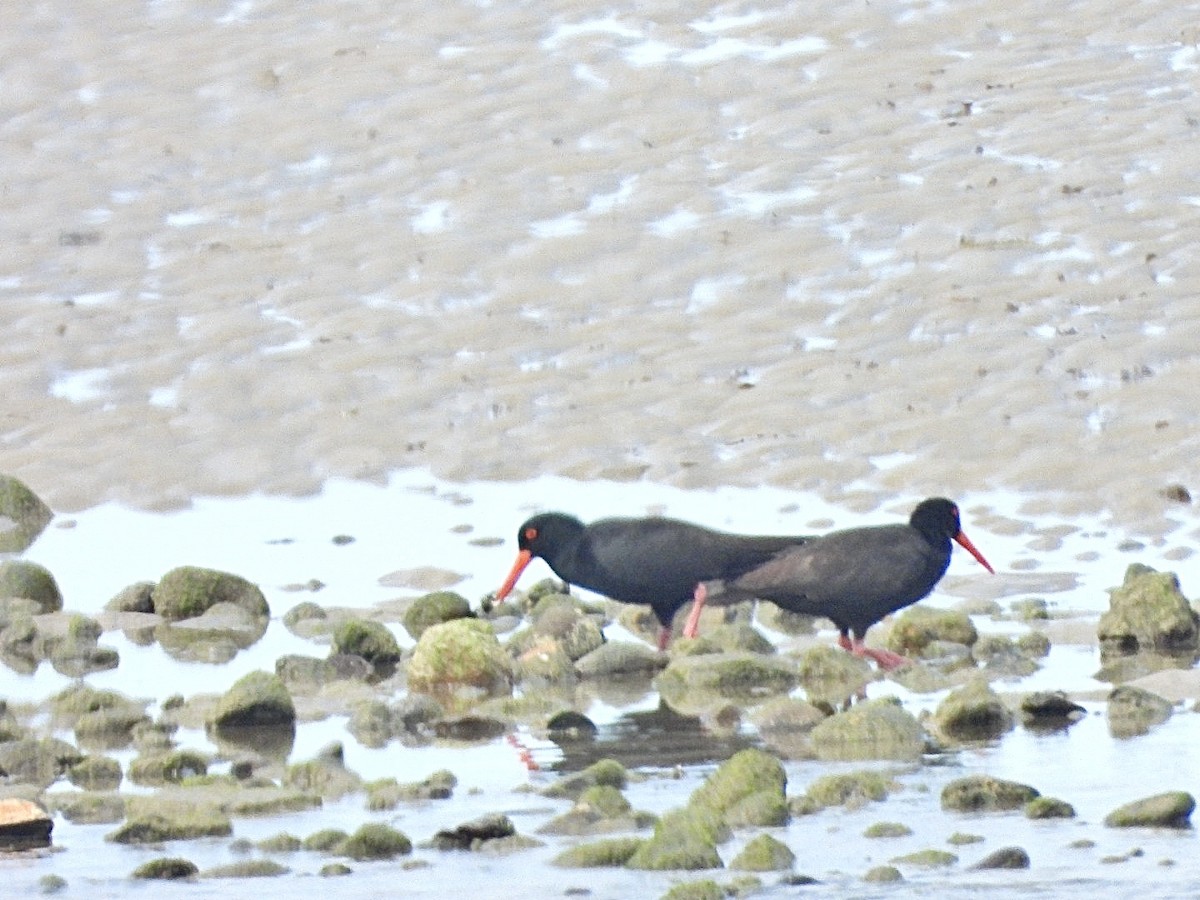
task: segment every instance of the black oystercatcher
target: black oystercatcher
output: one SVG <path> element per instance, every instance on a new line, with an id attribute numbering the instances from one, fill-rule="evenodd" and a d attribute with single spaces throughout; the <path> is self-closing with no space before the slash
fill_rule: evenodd
<path id="1" fill-rule="evenodd" d="M 707 591 L 705 582 L 722 582 L 742 575 L 772 559 L 777 553 L 811 538 L 791 536 L 748 536 L 723 533 L 678 520 L 657 517 L 601 519 L 586 526 L 574 516 L 554 512 L 535 515 L 519 527 L 517 559 L 496 597 L 505 598 L 531 560 L 540 556 L 562 580 L 622 602 L 650 605 L 662 626 L 658 643 L 661 650 L 668 644 L 673 616 L 688 600 L 695 599 L 697 610 L 703 606 Z M 695 623 L 690 619 L 684 635 L 695 635 Z"/>
<path id="2" fill-rule="evenodd" d="M 894 668 L 908 661 L 905 657 L 889 651 L 865 647 L 863 639 L 869 627 L 891 613 L 927 597 L 949 566 L 952 539 L 966 549 L 990 572 L 995 571 L 962 531 L 958 507 L 948 499 L 932 498 L 920 502 L 907 523 L 835 531 L 781 552 L 725 586 L 731 599 L 753 597 L 770 601 L 787 610 L 831 619 L 840 631 L 839 645 L 856 655 L 872 658 L 884 669 Z M 699 612 L 694 609 L 688 624 Z"/>

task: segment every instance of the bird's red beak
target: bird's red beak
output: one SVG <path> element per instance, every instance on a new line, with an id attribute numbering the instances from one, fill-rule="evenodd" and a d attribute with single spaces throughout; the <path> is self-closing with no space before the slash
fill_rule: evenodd
<path id="1" fill-rule="evenodd" d="M 994 574 L 995 571 L 991 565 L 965 534 L 961 530 L 955 535 L 954 540 L 975 557 L 979 563 L 983 565 L 989 572 Z"/>
<path id="2" fill-rule="evenodd" d="M 527 549 L 523 549 L 519 551 L 513 566 L 503 584 L 496 593 L 496 600 L 503 600 L 512 590 L 523 571 L 533 558 L 532 553 Z"/>

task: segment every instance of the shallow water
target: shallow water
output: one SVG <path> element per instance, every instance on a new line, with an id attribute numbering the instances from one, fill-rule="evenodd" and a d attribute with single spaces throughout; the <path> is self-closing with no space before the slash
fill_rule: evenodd
<path id="1" fill-rule="evenodd" d="M 911 503 L 896 503 L 894 512 L 854 513 L 805 494 L 767 488 L 690 491 L 650 484 L 579 482 L 549 476 L 527 484 L 447 484 L 423 471 L 396 473 L 385 487 L 336 480 L 314 498 L 200 498 L 188 511 L 152 514 L 110 504 L 55 522 L 25 555 L 55 572 L 68 610 L 95 613 L 119 588 L 138 580 L 155 580 L 175 564 L 204 564 L 236 572 L 261 584 L 272 609 L 272 623 L 262 641 L 221 666 L 172 661 L 157 645 L 138 648 L 112 632 L 101 639 L 122 653 L 118 670 L 88 676 L 89 683 L 160 701 L 170 695 L 220 691 L 250 669 L 268 669 L 286 651 L 322 656 L 325 648 L 290 635 L 279 619 L 292 604 L 311 598 L 324 605 L 362 607 L 421 591 L 382 586 L 379 580 L 420 564 L 461 574 L 455 587 L 475 602 L 504 576 L 512 553 L 511 531 L 534 508 L 665 513 L 732 530 L 807 530 L 901 519 Z M 1169 789 L 1196 790 L 1193 774 L 1200 769 L 1200 718 L 1185 708 L 1146 736 L 1127 740 L 1110 737 L 1101 702 L 1087 701 L 1088 716 L 1065 732 L 1041 735 L 1018 728 L 992 746 L 964 750 L 914 766 L 868 764 L 896 770 L 904 788 L 882 803 L 795 819 L 777 833 L 798 855 L 796 870 L 821 879 L 816 895 L 911 896 L 931 890 L 1002 896 L 1081 896 L 1098 891 L 1122 893 L 1153 877 L 1151 896 L 1184 896 L 1200 887 L 1193 832 L 1111 831 L 1100 821 L 1121 802 Z M 506 811 L 525 835 L 569 805 L 520 790 L 543 785 L 602 756 L 613 756 L 646 777 L 626 791 L 635 808 L 658 812 L 680 805 L 718 762 L 756 738 L 752 730 L 721 735 L 661 710 L 651 685 L 630 694 L 600 692 L 584 710 L 602 726 L 592 746 L 557 745 L 520 729 L 517 734 L 541 768 L 530 772 L 505 740 L 471 746 L 365 748 L 346 732 L 344 716 L 300 724 L 290 760 L 308 759 L 332 739 L 344 742 L 346 764 L 366 778 L 416 780 L 442 767 L 456 772 L 460 783 L 451 800 L 367 814 L 360 794 L 302 814 L 235 821 L 234 837 L 257 840 L 285 830 L 302 836 L 324 827 L 352 828 L 373 817 L 392 821 L 417 842 L 484 812 Z M 998 570 L 990 577 L 965 554 L 956 553 L 948 576 L 927 602 L 946 606 L 969 596 L 998 596 L 1002 604 L 1033 595 L 1094 622 L 1129 561 L 1178 570 L 1185 592 L 1200 582 L 1195 555 L 1176 563 L 1169 559 L 1195 544 L 1193 521 L 1137 550 L 1118 550 L 1131 536 L 1101 521 L 1016 516 L 1019 496 L 983 494 L 964 499 L 964 527 Z M 656 896 L 685 874 L 559 870 L 545 863 L 572 839 L 546 837 L 547 847 L 503 858 L 415 851 L 429 867 L 401 872 L 396 864 L 361 864 L 335 887 L 347 896 L 372 896 L 402 884 L 407 896 L 435 896 L 451 888 L 493 897 L 556 895 L 572 887 L 587 887 L 593 897 Z M 115 847 L 102 841 L 113 826 L 80 826 L 58 819 L 54 839 L 61 852 L 40 860 L 0 861 L 16 884 L 34 891 L 37 879 L 51 871 L 98 896 L 126 897 L 136 892 L 126 874 L 160 849 Z M 936 800 L 942 784 L 971 770 L 1022 781 L 1076 805 L 1078 819 L 1057 823 L 1031 822 L 1018 815 L 943 815 Z M 1057 643 L 1038 674 L 995 685 L 1002 692 L 1054 687 L 1101 697 L 1108 686 L 1093 679 L 1099 661 L 1095 643 Z M 906 885 L 869 889 L 858 880 L 866 869 L 905 852 L 945 845 L 954 830 L 982 834 L 986 841 L 959 849 L 959 865 L 934 872 L 904 867 Z M 266 883 L 266 890 L 290 896 L 315 896 L 331 886 L 314 875 L 328 857 L 299 852 L 278 857 L 296 873 Z M 44 665 L 31 677 L 0 671 L 0 695 L 12 701 L 44 699 L 70 682 Z M 972 873 L 966 866 L 1007 843 L 1024 846 L 1034 861 L 1028 873 Z M 166 848 L 205 867 L 234 860 L 228 840 L 180 842 Z M 826 772 L 862 768 L 862 764 L 787 762 L 790 794 Z M 895 695 L 915 712 L 933 708 L 944 694 L 916 694 L 884 679 L 869 686 L 870 696 Z M 862 829 L 879 820 L 904 821 L 915 834 L 895 841 L 861 839 Z M 204 883 L 175 889 L 190 896 L 219 896 L 229 883 Z M 202 732 L 183 730 L 181 744 L 213 750 Z M 1017 631 L 1027 626 L 977 617 L 980 629 Z M 327 585 L 315 594 L 283 589 L 314 578 Z M 1138 847 L 1145 853 L 1117 864 L 1097 862 Z M 767 875 L 765 897 L 794 891 Z M 720 848 L 729 860 L 753 830 Z M 1096 841 L 1092 849 L 1068 849 L 1078 837 Z M 1048 549 L 1048 532 L 1062 543 Z M 128 764 L 129 750 L 113 754 Z"/>

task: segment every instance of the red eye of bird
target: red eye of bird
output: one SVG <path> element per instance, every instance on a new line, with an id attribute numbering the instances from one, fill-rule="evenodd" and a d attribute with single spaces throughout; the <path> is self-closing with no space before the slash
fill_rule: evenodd
<path id="1" fill-rule="evenodd" d="M 532 541 L 536 539 L 538 535 L 538 531 L 537 528 L 531 527 L 526 529 L 524 536 L 527 541 Z"/>

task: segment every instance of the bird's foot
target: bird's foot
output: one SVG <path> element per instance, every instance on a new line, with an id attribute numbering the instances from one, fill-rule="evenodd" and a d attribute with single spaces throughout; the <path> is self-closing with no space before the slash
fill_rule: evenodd
<path id="1" fill-rule="evenodd" d="M 662 626 L 660 629 L 657 642 L 657 647 L 659 651 L 665 651 L 671 639 L 671 630 L 669 626 Z"/>
<path id="2" fill-rule="evenodd" d="M 692 608 L 683 628 L 683 636 L 689 638 L 695 638 L 698 634 L 699 619 L 707 598 L 707 590 L 704 583 L 698 583 L 695 589 Z"/>
<path id="3" fill-rule="evenodd" d="M 857 638 L 851 641 L 844 635 L 839 640 L 840 645 L 856 656 L 873 660 L 885 671 L 890 671 L 912 662 L 907 657 L 884 649 L 868 647 L 862 640 Z"/>

